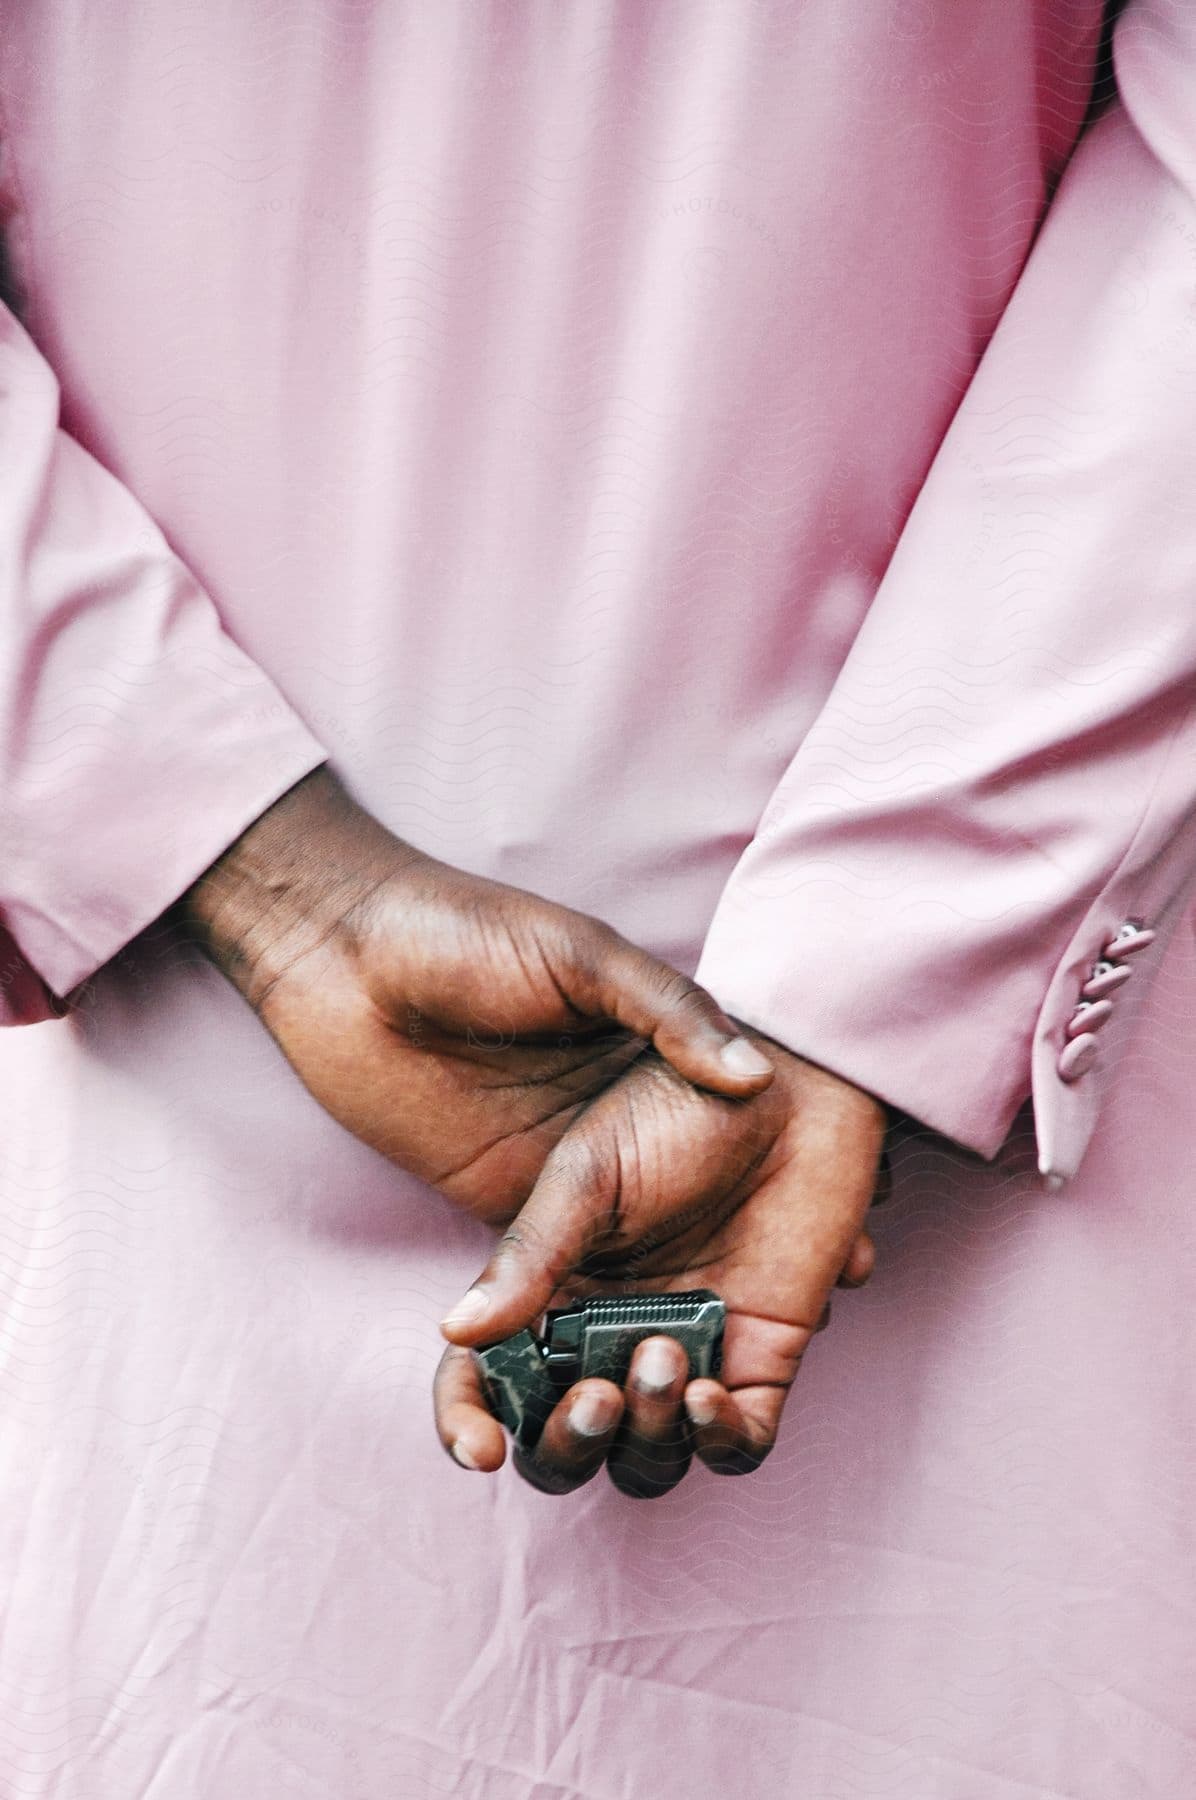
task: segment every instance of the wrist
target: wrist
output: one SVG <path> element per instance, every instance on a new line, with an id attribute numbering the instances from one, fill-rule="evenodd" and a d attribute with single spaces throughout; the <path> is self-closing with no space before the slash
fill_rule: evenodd
<path id="1" fill-rule="evenodd" d="M 256 1010 L 286 969 L 327 941 L 346 931 L 354 910 L 383 881 L 393 874 L 406 849 L 353 801 L 325 764 L 308 774 L 261 815 L 182 896 L 175 910 L 179 923 Z"/>
<path id="2" fill-rule="evenodd" d="M 825 1102 L 883 1135 L 892 1121 L 892 1110 L 882 1098 L 821 1062 L 793 1051 L 789 1046 L 754 1027 L 743 1024 L 745 1035 L 758 1042 L 774 1060 L 781 1058 L 803 1072 L 803 1080 L 816 1084 Z"/>

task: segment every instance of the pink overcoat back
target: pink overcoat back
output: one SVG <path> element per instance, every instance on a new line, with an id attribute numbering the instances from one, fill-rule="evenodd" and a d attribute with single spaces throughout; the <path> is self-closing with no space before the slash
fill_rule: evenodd
<path id="1" fill-rule="evenodd" d="M 1183 0 L 1129 0 L 1115 31 L 1115 91 L 1100 102 L 1098 0 L 557 0 L 296 0 L 291 6 L 7 0 L 0 7 L 3 194 L 17 310 L 0 319 L 0 992 L 10 1025 L 0 1044 L 0 1790 L 21 1800 L 686 1800 L 726 1794 L 816 1800 L 1177 1800 L 1196 1791 L 1196 1470 L 1193 1446 L 1196 953 L 1187 905 L 1196 858 L 1196 15 Z M 697 1471 L 649 1507 L 598 1480 L 566 1500 L 454 1468 L 431 1430 L 437 1319 L 486 1258 L 489 1234 L 350 1138 L 318 1109 L 230 986 L 152 925 L 249 820 L 324 759 L 387 826 L 441 857 L 593 911 L 703 979 L 728 1009 L 909 1115 L 872 1286 L 843 1300 L 803 1370 L 774 1456 L 740 1482 Z"/>

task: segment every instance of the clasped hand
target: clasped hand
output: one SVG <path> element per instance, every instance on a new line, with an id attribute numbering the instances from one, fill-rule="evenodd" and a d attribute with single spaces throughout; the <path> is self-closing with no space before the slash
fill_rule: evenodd
<path id="1" fill-rule="evenodd" d="M 874 1098 L 729 1020 L 703 989 L 594 919 L 535 896 L 452 868 L 401 843 L 353 803 L 326 769 L 319 769 L 272 807 L 183 898 L 182 918 L 252 1005 L 310 1091 L 349 1131 L 503 1232 L 481 1277 L 441 1328 L 450 1341 L 434 1381 L 434 1408 L 441 1441 L 463 1467 L 492 1472 L 505 1460 L 504 1431 L 485 1405 L 471 1349 L 537 1322 L 545 1308 L 588 1294 L 713 1287 L 728 1308 L 720 1379 L 687 1381 L 685 1352 L 666 1336 L 639 1345 L 624 1390 L 603 1379 L 579 1382 L 558 1404 L 533 1454 L 516 1453 L 520 1475 L 544 1491 L 566 1492 L 605 1467 L 622 1492 L 649 1498 L 676 1486 L 695 1455 L 719 1473 L 754 1469 L 773 1445 L 787 1392 L 835 1284 L 858 1285 L 871 1272 L 872 1246 L 862 1226 L 875 1188 L 884 1117 Z"/>

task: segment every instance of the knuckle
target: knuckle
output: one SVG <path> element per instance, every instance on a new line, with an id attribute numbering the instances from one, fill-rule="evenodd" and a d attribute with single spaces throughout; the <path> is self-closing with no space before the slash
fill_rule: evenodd
<path id="1" fill-rule="evenodd" d="M 667 1447 L 648 1441 L 635 1446 L 628 1444 L 617 1458 L 611 1458 L 607 1467 L 608 1476 L 617 1490 L 629 1498 L 650 1500 L 662 1497 L 678 1486 L 689 1468 L 690 1457 L 678 1455 L 674 1443 Z"/>
<path id="2" fill-rule="evenodd" d="M 706 993 L 689 978 L 677 971 L 671 969 L 664 972 L 658 990 L 662 1019 L 689 1018 L 708 1014 L 712 1004 Z"/>
<path id="3" fill-rule="evenodd" d="M 570 912 L 564 925 L 562 948 L 567 962 L 588 986 L 600 989 L 609 973 L 613 961 L 621 949 L 623 940 L 610 926 L 585 914 Z"/>
<path id="4" fill-rule="evenodd" d="M 627 1478 L 622 1472 L 618 1472 L 612 1467 L 609 1471 L 611 1482 L 624 1497 L 637 1500 L 652 1500 L 662 1498 L 669 1493 L 679 1484 L 681 1477 L 678 1475 L 667 1480 L 659 1480 L 653 1483 L 637 1478 Z"/>
<path id="5" fill-rule="evenodd" d="M 603 962 L 624 948 L 625 941 L 615 929 L 605 922 L 586 915 L 577 914 L 573 916 L 578 920 L 578 934 L 587 940 L 591 953 Z"/>
<path id="6" fill-rule="evenodd" d="M 505 1229 L 495 1245 L 494 1257 L 501 1262 L 521 1261 L 530 1256 L 540 1256 L 545 1248 L 545 1236 L 532 1217 L 521 1216 Z"/>
<path id="7" fill-rule="evenodd" d="M 433 1395 L 434 1405 L 438 1418 L 451 1405 L 465 1365 L 471 1358 L 471 1353 L 459 1346 L 451 1345 L 442 1352 L 433 1377 Z"/>
<path id="8" fill-rule="evenodd" d="M 729 1476 L 744 1476 L 756 1472 L 771 1454 L 774 1444 L 771 1440 L 763 1444 L 749 1446 L 739 1445 L 729 1447 L 717 1453 L 708 1464 L 713 1474 Z"/>
<path id="9" fill-rule="evenodd" d="M 581 1470 L 549 1462 L 523 1450 L 516 1450 L 513 1460 L 515 1468 L 522 1479 L 537 1491 L 553 1495 L 561 1495 L 572 1491 L 590 1479 L 595 1471 L 591 1469 Z"/>
<path id="10" fill-rule="evenodd" d="M 566 1243 L 556 1241 L 534 1218 L 520 1215 L 503 1233 L 494 1247 L 492 1266 L 497 1269 L 508 1269 L 525 1279 L 531 1273 L 538 1279 L 543 1276 L 555 1286 L 566 1276 L 572 1260 Z"/>

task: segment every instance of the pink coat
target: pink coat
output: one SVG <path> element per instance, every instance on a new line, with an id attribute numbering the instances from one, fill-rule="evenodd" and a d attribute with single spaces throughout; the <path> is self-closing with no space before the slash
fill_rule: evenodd
<path id="1" fill-rule="evenodd" d="M 1075 145 L 1093 87 L 1099 0 L 653 0 L 299 0 L 290 6 L 13 0 L 0 8 L 5 205 L 23 320 L 0 319 L 0 991 L 11 1024 L 0 1045 L 0 1792 L 25 1800 L 424 1800 L 687 1800 L 724 1793 L 815 1800 L 1177 1800 L 1196 1791 L 1196 1242 L 1191 1197 L 1196 947 L 1186 906 L 1196 865 L 1196 12 L 1183 0 L 1129 0 L 1115 33 L 1117 97 Z M 430 1427 L 438 1317 L 484 1261 L 489 1235 L 350 1138 L 315 1106 L 231 987 L 152 922 L 274 797 L 325 758 L 383 822 L 441 857 L 583 906 L 700 976 L 727 1008 L 910 1114 L 873 1286 L 844 1300 L 803 1372 L 773 1458 L 742 1482 L 694 1471 L 671 1498 L 645 1507 L 598 1480 L 567 1500 L 454 1469 Z"/>

